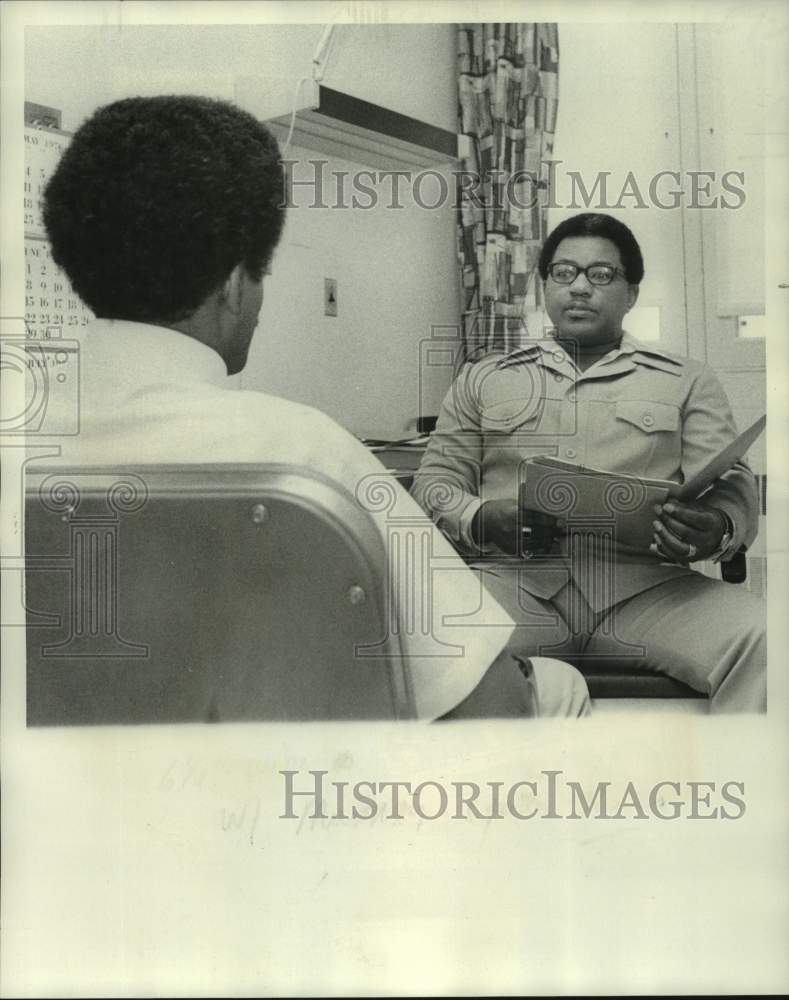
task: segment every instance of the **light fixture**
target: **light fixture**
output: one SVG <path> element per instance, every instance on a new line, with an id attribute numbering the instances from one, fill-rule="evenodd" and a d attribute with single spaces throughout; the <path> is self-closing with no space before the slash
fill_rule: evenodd
<path id="1" fill-rule="evenodd" d="M 325 86 L 322 82 L 331 48 L 334 26 L 328 26 L 319 41 L 312 59 L 311 76 L 301 79 L 294 95 L 292 82 L 258 77 L 238 78 L 235 87 L 235 101 L 268 125 L 279 141 L 379 169 L 404 168 L 428 168 L 455 163 L 458 158 L 458 134 Z"/>

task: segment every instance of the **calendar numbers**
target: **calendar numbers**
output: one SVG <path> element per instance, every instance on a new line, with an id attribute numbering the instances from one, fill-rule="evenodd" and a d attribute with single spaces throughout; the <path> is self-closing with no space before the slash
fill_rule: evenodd
<path id="1" fill-rule="evenodd" d="M 51 339 L 76 336 L 94 316 L 74 292 L 66 276 L 53 261 L 42 218 L 44 188 L 70 138 L 67 133 L 38 128 L 25 127 L 25 168 L 23 201 L 25 240 L 25 323 L 27 336 L 32 339 Z"/>

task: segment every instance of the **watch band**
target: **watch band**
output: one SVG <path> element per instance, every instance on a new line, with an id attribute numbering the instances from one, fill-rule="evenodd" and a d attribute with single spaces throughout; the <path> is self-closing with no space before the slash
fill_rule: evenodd
<path id="1" fill-rule="evenodd" d="M 718 547 L 714 553 L 709 557 L 713 562 L 719 562 L 728 555 L 732 546 L 734 531 L 734 525 L 729 515 L 724 511 L 719 508 L 715 508 L 718 513 L 723 517 L 725 524 L 724 532 Z"/>

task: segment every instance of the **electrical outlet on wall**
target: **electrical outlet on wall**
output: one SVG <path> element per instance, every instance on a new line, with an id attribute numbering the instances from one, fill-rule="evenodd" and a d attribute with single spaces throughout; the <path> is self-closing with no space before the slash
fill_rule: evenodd
<path id="1" fill-rule="evenodd" d="M 324 315 L 329 316 L 338 316 L 337 293 L 337 281 L 332 278 L 324 278 Z"/>

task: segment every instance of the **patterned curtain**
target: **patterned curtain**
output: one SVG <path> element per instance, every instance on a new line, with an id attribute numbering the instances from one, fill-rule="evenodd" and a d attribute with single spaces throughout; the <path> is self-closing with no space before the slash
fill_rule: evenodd
<path id="1" fill-rule="evenodd" d="M 527 317 L 542 309 L 542 295 L 536 269 L 540 246 L 545 236 L 550 173 L 558 100 L 558 33 L 556 24 L 496 23 L 458 25 L 459 82 L 459 132 L 466 137 L 460 166 L 457 234 L 462 286 L 463 357 L 479 356 L 481 352 L 514 349 L 527 334 Z"/>

